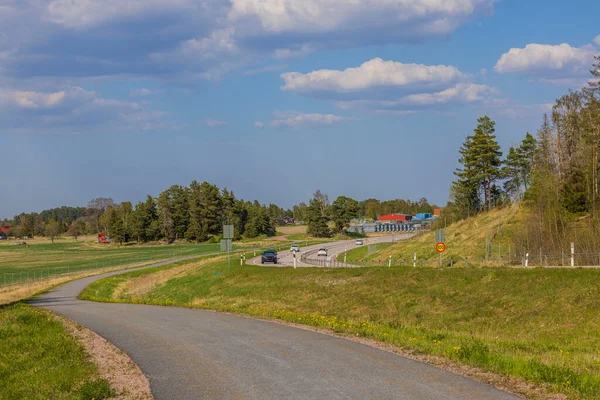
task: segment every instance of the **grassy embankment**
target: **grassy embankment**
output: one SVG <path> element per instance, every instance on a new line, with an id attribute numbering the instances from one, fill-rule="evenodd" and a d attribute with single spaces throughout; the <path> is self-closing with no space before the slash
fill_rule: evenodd
<path id="1" fill-rule="evenodd" d="M 250 266 L 226 268 L 222 261 L 180 263 L 175 266 L 135 272 L 98 281 L 85 290 L 83 297 L 91 300 L 171 305 L 219 310 L 272 318 L 330 329 L 336 332 L 375 339 L 423 354 L 440 356 L 464 364 L 538 384 L 551 391 L 565 393 L 571 398 L 600 398 L 600 270 L 524 270 L 489 268 L 451 269 L 376 268 L 350 269 L 319 269 L 263 268 Z"/>
<path id="2" fill-rule="evenodd" d="M 49 312 L 22 304 L 0 307 L 0 399 L 12 400 L 23 399 L 39 400 L 54 399 L 105 399 L 115 395 L 106 379 L 99 379 L 96 367 L 89 359 L 82 346 L 77 343 L 60 322 L 56 321 Z"/>
<path id="3" fill-rule="evenodd" d="M 512 265 L 521 265 L 521 259 L 515 256 L 513 244 L 515 236 L 521 232 L 523 224 L 530 212 L 525 205 L 516 204 L 511 206 L 497 209 L 451 224 L 445 228 L 447 250 L 443 254 L 443 266 L 449 266 L 451 259 L 454 266 L 494 266 L 509 265 L 509 254 Z M 388 261 L 391 255 L 394 265 L 412 265 L 415 252 L 417 254 L 418 266 L 439 266 L 439 253 L 435 250 L 434 232 L 426 232 L 414 238 L 389 245 L 380 246 L 375 253 L 368 254 L 368 243 L 363 247 L 354 249 L 348 252 L 347 257 L 348 262 L 355 261 L 371 261 L 375 263 L 383 263 Z M 485 256 L 486 236 L 491 244 L 487 262 L 483 262 Z"/>

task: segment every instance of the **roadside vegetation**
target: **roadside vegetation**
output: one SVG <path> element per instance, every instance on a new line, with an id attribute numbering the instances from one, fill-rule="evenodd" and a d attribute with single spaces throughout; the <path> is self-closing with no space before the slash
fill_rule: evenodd
<path id="1" fill-rule="evenodd" d="M 84 291 L 82 298 L 98 301 L 139 303 L 204 308 L 271 318 L 329 329 L 335 332 L 373 339 L 424 354 L 439 356 L 467 365 L 518 378 L 543 386 L 552 392 L 565 393 L 571 398 L 600 398 L 600 317 L 599 310 L 600 270 L 556 270 L 536 269 L 524 270 L 489 268 L 453 269 L 374 268 L 350 269 L 318 269 L 264 268 L 249 266 L 227 268 L 225 262 L 199 262 L 183 262 L 178 265 L 134 272 L 97 281 Z"/>
<path id="2" fill-rule="evenodd" d="M 50 399 L 97 400 L 112 398 L 115 394 L 109 383 L 99 377 L 97 369 L 84 350 L 66 330 L 63 325 L 54 318 L 50 312 L 19 303 L 8 306 L 0 307 L 0 399 L 13 400 L 21 399 L 42 400 Z"/>
<path id="3" fill-rule="evenodd" d="M 515 248 L 514 242 L 522 233 L 525 228 L 525 224 L 532 212 L 529 203 L 515 203 L 504 207 L 498 207 L 486 212 L 453 223 L 448 221 L 449 225 L 445 229 L 447 250 L 443 254 L 443 266 L 450 266 L 451 260 L 453 266 L 459 267 L 470 266 L 502 266 L 521 265 L 522 261 L 520 254 Z M 367 240 L 364 246 L 353 249 L 347 253 L 347 262 L 358 261 L 370 261 L 374 263 L 387 262 L 391 256 L 394 265 L 413 265 L 414 254 L 417 255 L 418 265 L 439 266 L 439 254 L 435 247 L 436 243 L 433 231 L 425 231 L 412 238 L 392 243 L 378 244 L 372 253 L 368 252 L 369 245 Z M 533 255 L 531 265 L 538 265 L 539 258 L 534 260 Z M 337 259 L 343 259 L 342 253 Z"/>

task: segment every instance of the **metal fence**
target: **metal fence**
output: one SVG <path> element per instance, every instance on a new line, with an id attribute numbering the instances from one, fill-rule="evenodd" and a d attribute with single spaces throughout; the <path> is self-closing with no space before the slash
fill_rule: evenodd
<path id="1" fill-rule="evenodd" d="M 413 267 L 428 268 L 479 267 L 538 268 L 600 268 L 600 253 L 584 253 L 576 254 L 571 258 L 570 254 L 565 253 L 557 254 L 539 254 L 534 254 L 510 257 L 506 256 L 488 257 L 467 257 L 453 256 L 426 258 L 411 256 L 401 256 L 376 260 L 358 260 L 346 259 L 346 262 L 335 259 L 330 260 L 325 257 L 318 257 L 302 255 L 300 259 L 303 263 L 321 267 L 343 268 L 374 267 Z"/>
<path id="2" fill-rule="evenodd" d="M 155 255 L 134 255 L 113 259 L 95 260 L 83 265 L 68 265 L 44 268 L 34 268 L 24 271 L 4 272 L 0 270 L 0 288 L 32 284 L 57 278 L 75 275 L 94 271 L 98 272 L 117 268 L 122 269 L 127 269 L 132 267 L 170 261 L 182 261 L 196 258 L 223 255 L 227 252 L 219 252 L 200 254 L 190 254 L 189 251 L 180 251 L 181 249 L 174 249 L 163 257 L 158 257 Z M 306 246 L 319 242 L 317 241 L 293 241 L 281 243 L 274 242 L 274 246 L 251 248 L 253 247 L 234 248 L 231 254 L 238 256 L 242 255 L 242 261 L 247 257 L 258 256 L 266 249 L 272 249 L 278 251 L 289 249 L 290 243 L 296 243 L 302 246 Z"/>

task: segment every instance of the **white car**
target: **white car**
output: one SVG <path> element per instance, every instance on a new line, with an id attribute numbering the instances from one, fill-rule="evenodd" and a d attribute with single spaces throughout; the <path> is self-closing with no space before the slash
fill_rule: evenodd
<path id="1" fill-rule="evenodd" d="M 363 240 L 359 239 L 355 241 L 355 245 L 360 246 L 364 244 Z"/>
<path id="2" fill-rule="evenodd" d="M 324 256 L 326 257 L 328 255 L 327 250 L 328 249 L 322 248 L 318 250 L 317 255 L 318 256 Z"/>
<path id="3" fill-rule="evenodd" d="M 300 248 L 297 244 L 293 244 L 290 249 L 291 252 L 300 252 Z"/>

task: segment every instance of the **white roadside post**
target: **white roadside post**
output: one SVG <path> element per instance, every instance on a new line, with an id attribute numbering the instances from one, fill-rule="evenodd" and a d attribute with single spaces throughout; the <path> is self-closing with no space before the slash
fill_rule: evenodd
<path id="1" fill-rule="evenodd" d="M 388 267 L 391 267 L 392 260 L 392 256 L 390 254 L 389 258 Z"/>
<path id="2" fill-rule="evenodd" d="M 529 253 L 526 253 L 525 262 L 525 266 L 527 269 L 528 265 Z"/>
<path id="3" fill-rule="evenodd" d="M 254 249 L 254 257 L 256 257 L 256 249 Z"/>
<path id="4" fill-rule="evenodd" d="M 571 267 L 574 267 L 575 265 L 575 244 L 573 241 L 571 244 Z"/>
<path id="5" fill-rule="evenodd" d="M 243 255 L 240 255 L 240 266 L 243 266 Z"/>
<path id="6" fill-rule="evenodd" d="M 413 263 L 413 267 L 416 267 L 417 259 L 417 255 L 415 251 L 414 256 Z"/>
<path id="7" fill-rule="evenodd" d="M 297 265 L 296 253 L 297 252 L 293 251 L 293 257 L 294 269 L 296 269 Z"/>
<path id="8" fill-rule="evenodd" d="M 344 263 L 346 263 L 347 259 L 347 248 L 345 248 L 344 259 Z"/>

